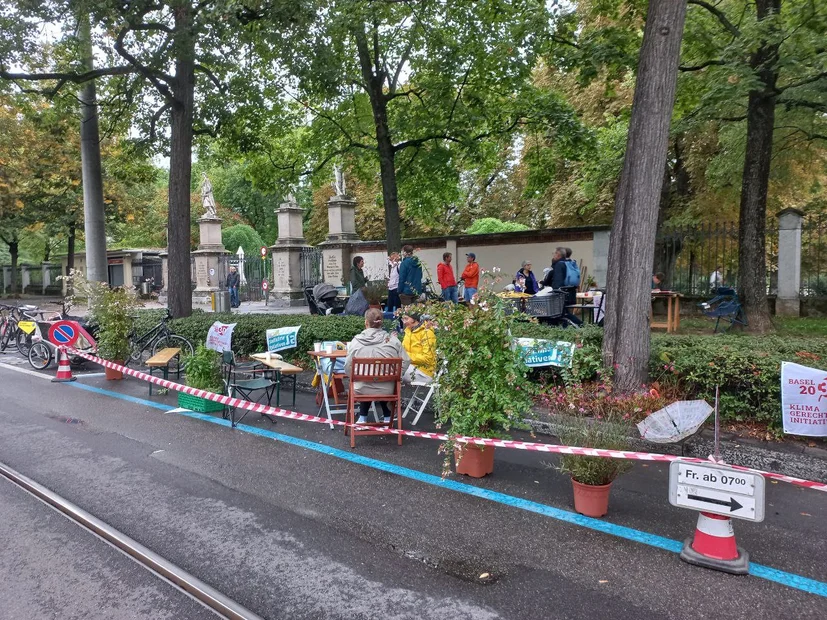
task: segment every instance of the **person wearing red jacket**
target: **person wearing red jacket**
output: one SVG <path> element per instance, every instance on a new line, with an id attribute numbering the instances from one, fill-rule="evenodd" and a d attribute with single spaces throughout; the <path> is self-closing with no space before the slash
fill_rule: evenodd
<path id="1" fill-rule="evenodd" d="M 478 263 L 476 263 L 476 257 L 475 253 L 466 253 L 467 264 L 461 276 L 461 279 L 464 283 L 465 288 L 464 299 L 466 302 L 470 302 L 477 291 L 479 282 L 480 269 Z"/>
<path id="2" fill-rule="evenodd" d="M 443 300 L 447 302 L 458 303 L 458 295 L 457 284 L 452 264 L 452 255 L 449 251 L 443 254 L 443 262 L 439 263 L 437 267 L 437 278 L 442 291 Z"/>

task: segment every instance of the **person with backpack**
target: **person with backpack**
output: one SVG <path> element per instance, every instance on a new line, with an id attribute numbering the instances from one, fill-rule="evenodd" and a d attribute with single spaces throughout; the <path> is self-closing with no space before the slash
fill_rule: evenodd
<path id="1" fill-rule="evenodd" d="M 566 272 L 566 278 L 564 286 L 570 286 L 579 287 L 581 280 L 581 273 L 576 261 L 576 260 L 571 259 L 572 252 L 571 248 L 562 248 L 565 250 Z"/>
<path id="2" fill-rule="evenodd" d="M 567 283 L 568 273 L 570 265 L 566 258 L 566 248 L 557 247 L 552 262 L 551 270 L 547 273 L 544 279 L 543 284 L 554 290 L 559 290 L 565 287 L 566 299 L 565 303 L 567 306 L 576 304 L 576 285 L 573 287 Z M 583 324 L 581 320 L 570 313 L 566 311 L 563 316 L 574 324 L 578 325 Z M 580 274 L 575 262 L 573 269 L 577 269 L 576 275 L 579 285 Z"/>

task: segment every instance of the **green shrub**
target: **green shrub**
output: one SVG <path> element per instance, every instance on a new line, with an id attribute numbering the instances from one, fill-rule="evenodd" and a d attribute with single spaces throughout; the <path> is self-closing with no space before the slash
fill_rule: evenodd
<path id="1" fill-rule="evenodd" d="M 221 355 L 216 351 L 207 349 L 203 344 L 199 344 L 192 355 L 185 357 L 184 362 L 186 373 L 186 385 L 199 389 L 222 394 L 224 386 L 221 371 Z"/>

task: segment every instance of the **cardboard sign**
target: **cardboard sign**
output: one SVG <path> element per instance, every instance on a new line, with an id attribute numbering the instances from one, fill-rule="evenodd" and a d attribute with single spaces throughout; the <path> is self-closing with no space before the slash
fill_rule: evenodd
<path id="1" fill-rule="evenodd" d="M 827 436 L 827 371 L 815 369 L 789 362 L 782 362 L 781 379 L 781 386 L 783 425 L 784 433 L 808 436 Z"/>
<path id="2" fill-rule="evenodd" d="M 224 324 L 217 321 L 210 327 L 206 341 L 206 348 L 220 352 L 231 351 L 231 345 L 232 333 L 237 323 L 229 324 Z"/>
<path id="3" fill-rule="evenodd" d="M 285 327 L 266 330 L 267 350 L 271 352 L 275 352 L 283 350 L 297 347 L 297 335 L 301 326 L 295 327 Z"/>
<path id="4" fill-rule="evenodd" d="M 548 366 L 567 367 L 571 367 L 575 344 L 561 341 L 554 341 L 541 339 L 525 338 L 515 338 L 515 345 L 523 350 L 525 355 L 525 362 L 528 367 L 543 367 Z"/>

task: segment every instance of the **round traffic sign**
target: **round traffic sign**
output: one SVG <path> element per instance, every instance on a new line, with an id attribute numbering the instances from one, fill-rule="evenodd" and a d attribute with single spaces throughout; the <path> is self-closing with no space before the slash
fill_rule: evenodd
<path id="1" fill-rule="evenodd" d="M 266 246 L 262 246 L 260 250 L 260 251 L 262 258 L 265 258 L 267 255 L 268 250 Z"/>
<path id="2" fill-rule="evenodd" d="M 269 284 L 267 280 L 263 280 L 262 283 L 262 289 L 265 291 L 267 291 L 269 286 Z"/>
<path id="3" fill-rule="evenodd" d="M 60 346 L 74 346 L 79 338 L 79 331 L 73 321 L 58 321 L 50 326 L 48 334 L 49 340 L 54 344 Z"/>

